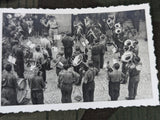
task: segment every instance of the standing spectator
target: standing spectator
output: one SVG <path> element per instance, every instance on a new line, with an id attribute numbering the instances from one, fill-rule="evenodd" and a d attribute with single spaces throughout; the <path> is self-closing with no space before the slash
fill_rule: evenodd
<path id="1" fill-rule="evenodd" d="M 37 16 L 39 15 L 34 15 L 33 18 L 33 23 L 34 35 L 37 37 L 39 37 L 41 28 L 40 21 L 39 19 L 41 19 Z"/>
<path id="2" fill-rule="evenodd" d="M 88 64 L 89 69 L 87 70 L 85 74 L 83 79 L 84 79 L 82 87 L 83 94 L 83 98 L 84 102 L 92 102 L 94 99 L 94 94 L 95 84 L 94 80 L 96 75 L 98 72 L 98 70 L 94 67 L 93 62 L 94 61 L 89 61 Z"/>
<path id="3" fill-rule="evenodd" d="M 60 87 L 62 95 L 61 102 L 64 103 L 70 103 L 72 102 L 71 97 L 73 86 L 73 84 L 77 82 L 79 79 L 79 74 L 73 71 L 69 71 L 68 68 L 69 68 L 68 64 L 66 64 L 63 66 L 64 70 L 63 70 L 59 73 L 59 77 L 58 80 L 59 84 L 58 86 Z"/>
<path id="4" fill-rule="evenodd" d="M 112 71 L 108 71 L 109 86 L 109 94 L 111 98 L 111 100 L 118 100 L 120 88 L 120 82 L 122 78 L 122 73 L 123 72 L 119 71 L 120 66 L 119 63 L 115 63 L 113 66 L 113 67 Z"/>
<path id="5" fill-rule="evenodd" d="M 129 72 L 129 82 L 128 89 L 129 93 L 128 97 L 125 98 L 129 100 L 135 99 L 135 98 L 137 94 L 137 89 L 140 78 L 140 74 L 142 63 L 140 62 L 140 58 L 137 56 L 133 58 L 133 63 L 130 67 Z"/>
<path id="6" fill-rule="evenodd" d="M 98 70 L 99 72 L 100 70 L 100 55 L 101 49 L 99 44 L 99 40 L 97 39 L 96 38 L 95 43 L 92 48 L 91 53 L 91 58 L 93 62 L 94 68 L 95 66 Z"/>
<path id="7" fill-rule="evenodd" d="M 21 26 L 23 31 L 22 32 L 24 39 L 27 39 L 29 35 L 28 32 L 28 25 L 26 21 L 26 19 L 22 19 Z"/>
<path id="8" fill-rule="evenodd" d="M 43 23 L 46 27 L 49 27 L 49 36 L 52 40 L 54 45 L 55 45 L 54 35 L 58 35 L 58 24 L 56 20 L 55 16 L 51 16 L 49 22 L 48 20 L 47 24 Z"/>
<path id="9" fill-rule="evenodd" d="M 42 16 L 41 20 L 40 18 L 40 26 L 41 30 L 40 31 L 40 35 L 44 35 L 42 34 L 46 32 L 48 33 L 48 27 L 45 26 L 45 25 L 47 22 L 47 18 L 45 16 Z"/>
<path id="10" fill-rule="evenodd" d="M 44 104 L 44 98 L 43 91 L 45 87 L 45 84 L 43 78 L 41 74 L 43 73 L 39 72 L 38 73 L 35 69 L 34 74 L 34 75 L 29 82 L 30 83 L 31 93 L 31 99 L 33 104 Z"/>
<path id="11" fill-rule="evenodd" d="M 8 63 L 5 67 L 5 71 L 3 71 L 2 78 L 2 88 L 1 97 L 6 101 L 5 104 L 7 101 L 7 105 L 17 105 L 17 91 L 16 89 L 18 88 L 17 79 L 14 74 L 10 71 L 12 71 L 12 66 L 9 64 Z"/>

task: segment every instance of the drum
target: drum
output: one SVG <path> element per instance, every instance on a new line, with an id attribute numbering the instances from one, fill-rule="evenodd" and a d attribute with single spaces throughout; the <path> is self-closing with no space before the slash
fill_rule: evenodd
<path id="1" fill-rule="evenodd" d="M 83 60 L 83 56 L 84 55 L 80 54 L 78 55 L 74 58 L 72 62 L 73 66 L 77 66 L 81 64 Z"/>
<path id="2" fill-rule="evenodd" d="M 25 97 L 26 99 L 27 91 L 27 84 L 26 79 L 22 78 L 19 78 L 21 79 L 17 79 L 19 80 L 17 81 L 19 89 L 17 91 L 17 101 L 20 105 Z"/>

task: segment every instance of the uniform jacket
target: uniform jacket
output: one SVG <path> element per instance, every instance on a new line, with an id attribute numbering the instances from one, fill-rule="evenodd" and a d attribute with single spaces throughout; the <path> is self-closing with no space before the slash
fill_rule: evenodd
<path id="1" fill-rule="evenodd" d="M 122 72 L 117 70 L 113 70 L 113 71 L 108 73 L 108 75 L 109 81 L 114 82 L 120 82 L 122 77 Z"/>
<path id="2" fill-rule="evenodd" d="M 84 76 L 84 83 L 94 82 L 94 79 L 98 71 L 98 69 L 94 68 L 89 68 L 86 72 Z"/>

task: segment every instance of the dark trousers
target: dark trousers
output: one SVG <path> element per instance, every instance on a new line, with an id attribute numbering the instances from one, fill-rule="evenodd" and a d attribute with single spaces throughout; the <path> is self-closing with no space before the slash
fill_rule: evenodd
<path id="1" fill-rule="evenodd" d="M 98 70 L 99 72 L 100 68 L 100 55 L 92 55 L 92 59 L 94 67 L 96 67 Z"/>
<path id="2" fill-rule="evenodd" d="M 51 48 L 46 48 L 46 49 L 48 53 L 50 58 L 52 59 L 52 52 Z"/>
<path id="3" fill-rule="evenodd" d="M 56 71 L 57 77 L 62 69 L 58 67 L 56 67 Z"/>
<path id="4" fill-rule="evenodd" d="M 78 85 L 81 85 L 82 77 L 82 70 L 80 70 L 81 66 L 79 64 L 78 66 L 74 66 L 74 71 L 77 72 L 80 76 L 79 80 L 74 84 Z"/>
<path id="5" fill-rule="evenodd" d="M 33 104 L 44 104 L 44 103 L 43 100 L 44 102 L 43 90 L 31 90 L 31 99 Z"/>
<path id="6" fill-rule="evenodd" d="M 95 85 L 94 81 L 92 82 L 86 83 L 88 84 L 83 83 L 82 88 L 83 94 L 83 98 L 84 102 L 90 102 L 94 101 L 94 93 Z"/>
<path id="7" fill-rule="evenodd" d="M 16 64 L 14 68 L 17 73 L 18 77 L 20 78 L 24 78 L 24 61 L 22 60 L 18 60 L 17 59 Z"/>
<path id="8" fill-rule="evenodd" d="M 46 69 L 42 67 L 39 71 L 42 72 L 42 76 L 45 83 L 46 81 Z"/>
<path id="9" fill-rule="evenodd" d="M 15 89 L 13 88 L 5 87 L 7 88 L 2 88 L 1 97 L 2 98 L 6 99 L 8 101 L 8 105 L 17 105 L 18 104 L 17 101 L 17 94 Z"/>
<path id="10" fill-rule="evenodd" d="M 113 82 L 109 81 L 109 94 L 111 98 L 111 100 L 118 100 L 120 88 L 120 82 Z"/>
<path id="11" fill-rule="evenodd" d="M 122 82 L 120 83 L 125 84 L 126 84 L 128 79 L 128 73 L 127 75 L 128 68 L 126 66 L 127 63 L 126 62 L 122 62 L 122 71 L 124 75 L 122 77 Z"/>
<path id="12" fill-rule="evenodd" d="M 72 47 L 66 47 L 68 48 L 64 48 L 64 52 L 65 56 L 66 59 L 70 59 L 72 56 L 72 51 L 73 53 Z"/>
<path id="13" fill-rule="evenodd" d="M 138 79 L 140 78 L 137 76 L 133 77 L 132 76 L 129 80 L 128 90 L 129 92 L 129 98 L 134 99 L 135 99 L 135 98 L 137 94 L 137 89 L 139 81 Z"/>
<path id="14" fill-rule="evenodd" d="M 68 84 L 64 85 L 62 85 L 61 88 L 62 97 L 61 100 L 62 103 L 71 103 L 72 102 L 71 98 L 72 90 L 72 88 L 73 90 L 72 85 Z"/>
<path id="15" fill-rule="evenodd" d="M 104 62 L 104 54 L 101 54 L 100 57 L 100 68 L 103 68 Z"/>

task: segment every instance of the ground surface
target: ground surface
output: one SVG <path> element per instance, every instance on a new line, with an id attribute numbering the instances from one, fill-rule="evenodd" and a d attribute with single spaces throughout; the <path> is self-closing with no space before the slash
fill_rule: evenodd
<path id="1" fill-rule="evenodd" d="M 139 55 L 143 64 L 140 80 L 138 88 L 137 95 L 136 99 L 142 99 L 151 98 L 152 96 L 152 89 L 150 71 L 149 61 L 148 52 L 148 43 L 142 39 L 139 39 Z M 45 98 L 45 102 L 46 104 L 57 103 L 61 103 L 61 93 L 59 88 L 57 88 L 57 79 L 58 79 L 55 72 L 55 67 L 53 70 L 47 71 L 47 84 L 46 88 L 47 88 L 44 93 Z M 106 70 L 102 68 L 99 74 L 95 79 L 95 86 L 94 101 L 106 101 L 110 100 L 110 98 L 108 92 L 108 82 L 106 72 Z M 120 100 L 125 100 L 125 96 L 126 98 L 128 94 L 128 83 L 126 84 L 121 84 L 119 101 Z M 114 57 L 112 53 L 111 48 L 108 48 L 108 50 L 105 54 L 105 62 L 110 61 L 112 62 L 112 58 Z M 77 102 L 74 99 L 74 95 L 76 94 L 75 89 L 73 89 L 73 93 L 72 98 L 73 102 Z"/>

